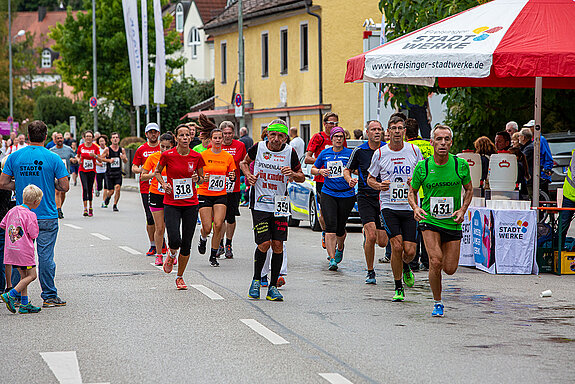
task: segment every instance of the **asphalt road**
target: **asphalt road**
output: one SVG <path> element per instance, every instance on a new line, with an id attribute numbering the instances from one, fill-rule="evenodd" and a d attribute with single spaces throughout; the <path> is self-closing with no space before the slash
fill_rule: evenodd
<path id="1" fill-rule="evenodd" d="M 253 301 L 246 297 L 252 274 L 254 244 L 249 210 L 242 208 L 234 244 L 235 259 L 220 261 L 221 268 L 210 268 L 207 256 L 197 254 L 198 229 L 194 238 L 191 260 L 185 275 L 188 291 L 175 290 L 175 273 L 168 275 L 151 264 L 154 258 L 144 256 L 148 246 L 139 194 L 124 190 L 117 213 L 99 207 L 101 199 L 97 198 L 94 218 L 82 218 L 81 193 L 79 185 L 68 194 L 56 250 L 58 295 L 69 302 L 66 307 L 43 309 L 39 314 L 15 315 L 0 307 L 1 342 L 0 383 L 246 383 L 263 382 L 286 383 L 417 383 L 463 382 L 472 383 L 510 383 L 573 382 L 575 346 L 575 311 L 574 276 L 514 276 L 492 275 L 461 267 L 453 277 L 444 277 L 446 318 L 431 318 L 432 299 L 425 271 L 416 273 L 416 287 L 406 289 L 406 302 L 391 303 L 393 283 L 389 264 L 377 264 L 377 286 L 366 286 L 360 227 L 351 228 L 343 261 L 338 272 L 328 271 L 325 252 L 320 245 L 320 235 L 306 227 L 290 228 L 288 244 L 288 277 L 282 290 L 285 302 Z M 28 288 L 32 303 L 41 304 L 37 280 Z M 554 291 L 551 298 L 539 298 L 539 293 L 547 289 Z"/>

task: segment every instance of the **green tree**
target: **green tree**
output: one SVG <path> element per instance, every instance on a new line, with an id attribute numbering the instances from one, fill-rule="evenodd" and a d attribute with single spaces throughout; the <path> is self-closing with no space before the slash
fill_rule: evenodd
<path id="1" fill-rule="evenodd" d="M 98 0 L 96 11 L 97 39 L 97 56 L 98 96 L 114 102 L 115 108 L 123 108 L 130 113 L 131 134 L 135 134 L 134 108 L 132 106 L 132 95 L 131 80 L 121 0 Z M 86 12 L 79 12 L 74 19 L 69 8 L 65 24 L 58 24 L 52 28 L 50 36 L 55 42 L 53 49 L 60 53 L 61 60 L 56 61 L 56 65 L 64 81 L 73 87 L 76 93 L 82 92 L 87 100 L 92 94 L 93 75 L 92 70 L 92 20 L 91 9 Z M 182 47 L 178 32 L 172 30 L 166 36 L 166 54 L 170 55 Z M 149 53 L 153 54 L 155 50 L 155 36 L 152 0 L 147 0 L 148 4 L 149 36 Z M 183 66 L 185 59 L 167 61 L 168 72 Z M 172 15 L 166 15 L 163 20 L 164 28 L 168 27 L 172 20 Z M 150 67 L 150 85 L 153 81 L 154 70 Z M 150 55 L 150 62 L 153 63 L 153 55 Z M 162 4 L 167 4 L 167 0 L 162 0 Z M 149 92 L 153 92 L 152 86 Z"/>
<path id="2" fill-rule="evenodd" d="M 58 10 L 61 2 L 64 7 L 71 6 L 74 10 L 83 9 L 83 0 L 27 0 L 25 1 L 19 1 L 17 8 L 18 11 L 37 11 L 40 6 L 46 7 L 48 11 Z"/>
<path id="3" fill-rule="evenodd" d="M 165 100 L 167 107 L 161 109 L 161 127 L 172 130 L 182 122 L 181 117 L 188 113 L 190 107 L 214 95 L 214 81 L 203 82 L 199 82 L 193 78 L 187 78 L 179 82 L 173 81 L 170 86 L 166 91 L 166 96 Z"/>
<path id="4" fill-rule="evenodd" d="M 70 116 L 80 116 L 85 106 L 81 106 L 80 104 L 74 104 L 69 98 L 51 95 L 42 95 L 36 101 L 34 112 L 34 119 L 41 120 L 50 125 L 55 125 L 68 122 Z"/>
<path id="5" fill-rule="evenodd" d="M 409 102 L 421 105 L 427 98 L 429 92 L 443 93 L 447 109 L 446 123 L 454 129 L 456 136 L 456 150 L 473 147 L 472 143 L 478 137 L 484 135 L 493 139 L 496 132 L 504 129 L 506 122 L 514 119 L 521 125 L 534 117 L 534 89 L 496 88 L 456 88 L 446 89 L 386 84 L 394 96 L 384 100 L 394 106 L 405 104 L 409 93 Z M 388 41 L 480 4 L 487 2 L 487 0 L 412 1 L 388 0 L 379 0 L 379 8 L 384 14 L 387 22 L 385 34 Z M 575 112 L 569 107 L 575 97 L 575 90 L 543 90 L 543 120 L 542 125 L 545 132 L 571 129 L 575 129 Z"/>

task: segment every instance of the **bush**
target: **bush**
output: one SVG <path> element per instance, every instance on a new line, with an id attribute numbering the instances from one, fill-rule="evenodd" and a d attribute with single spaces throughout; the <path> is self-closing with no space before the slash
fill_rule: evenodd
<path id="1" fill-rule="evenodd" d="M 144 143 L 146 141 L 141 138 L 134 136 L 124 137 L 120 142 L 120 146 L 127 149 L 136 149 Z"/>
<path id="2" fill-rule="evenodd" d="M 43 121 L 48 125 L 57 125 L 61 123 L 68 122 L 70 116 L 80 116 L 82 109 L 79 104 L 74 104 L 69 98 L 51 95 L 43 95 L 36 100 L 36 104 L 34 108 L 34 119 Z"/>

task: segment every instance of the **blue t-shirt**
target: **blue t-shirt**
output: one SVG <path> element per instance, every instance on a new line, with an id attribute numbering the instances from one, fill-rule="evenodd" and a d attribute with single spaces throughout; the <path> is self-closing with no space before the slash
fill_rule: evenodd
<path id="1" fill-rule="evenodd" d="M 8 156 L 3 172 L 8 175 L 14 177 L 15 181 L 16 199 L 18 205 L 23 204 L 22 197 L 23 189 L 30 184 L 34 184 L 42 190 L 43 196 L 39 207 L 33 210 L 36 214 L 38 219 L 56 219 L 58 218 L 55 200 L 55 179 L 60 179 L 69 175 L 62 161 L 58 155 L 41 146 L 30 145 L 19 150 Z"/>
<path id="2" fill-rule="evenodd" d="M 553 159 L 551 151 L 548 143 L 546 139 L 542 136 L 540 138 L 540 150 L 541 156 L 540 154 L 541 177 L 546 180 L 551 181 L 551 176 L 547 175 L 543 170 L 544 168 L 549 170 L 553 169 Z"/>
<path id="3" fill-rule="evenodd" d="M 354 149 L 349 161 L 345 167 L 353 171 L 358 170 L 358 194 L 367 197 L 372 197 L 379 198 L 379 191 L 372 189 L 367 183 L 367 179 L 369 175 L 368 170 L 371 164 L 372 158 L 375 151 L 371 149 L 367 141 Z M 379 146 L 381 147 L 387 144 L 382 141 Z M 379 174 L 376 181 L 381 182 Z"/>
<path id="4" fill-rule="evenodd" d="M 343 177 L 343 170 L 348 162 L 352 153 L 352 149 L 344 148 L 338 152 L 334 152 L 333 148 L 331 147 L 323 150 L 319 155 L 314 164 L 315 167 L 320 168 L 324 167 L 330 169 L 328 162 L 336 162 L 334 163 L 330 163 L 336 174 L 341 174 L 341 176 L 332 178 L 326 177 L 321 191 L 331 196 L 346 198 L 355 196 L 355 189 L 350 187 Z"/>

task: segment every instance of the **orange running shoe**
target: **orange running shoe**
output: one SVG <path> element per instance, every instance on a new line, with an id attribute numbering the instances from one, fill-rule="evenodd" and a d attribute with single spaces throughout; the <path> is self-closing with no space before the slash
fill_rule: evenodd
<path id="1" fill-rule="evenodd" d="M 277 286 L 278 288 L 281 287 L 286 283 L 284 278 L 283 276 L 279 276 L 277 282 Z"/>
<path id="2" fill-rule="evenodd" d="M 176 286 L 178 290 L 187 290 L 188 288 L 184 281 L 182 277 L 177 277 L 176 280 Z"/>

